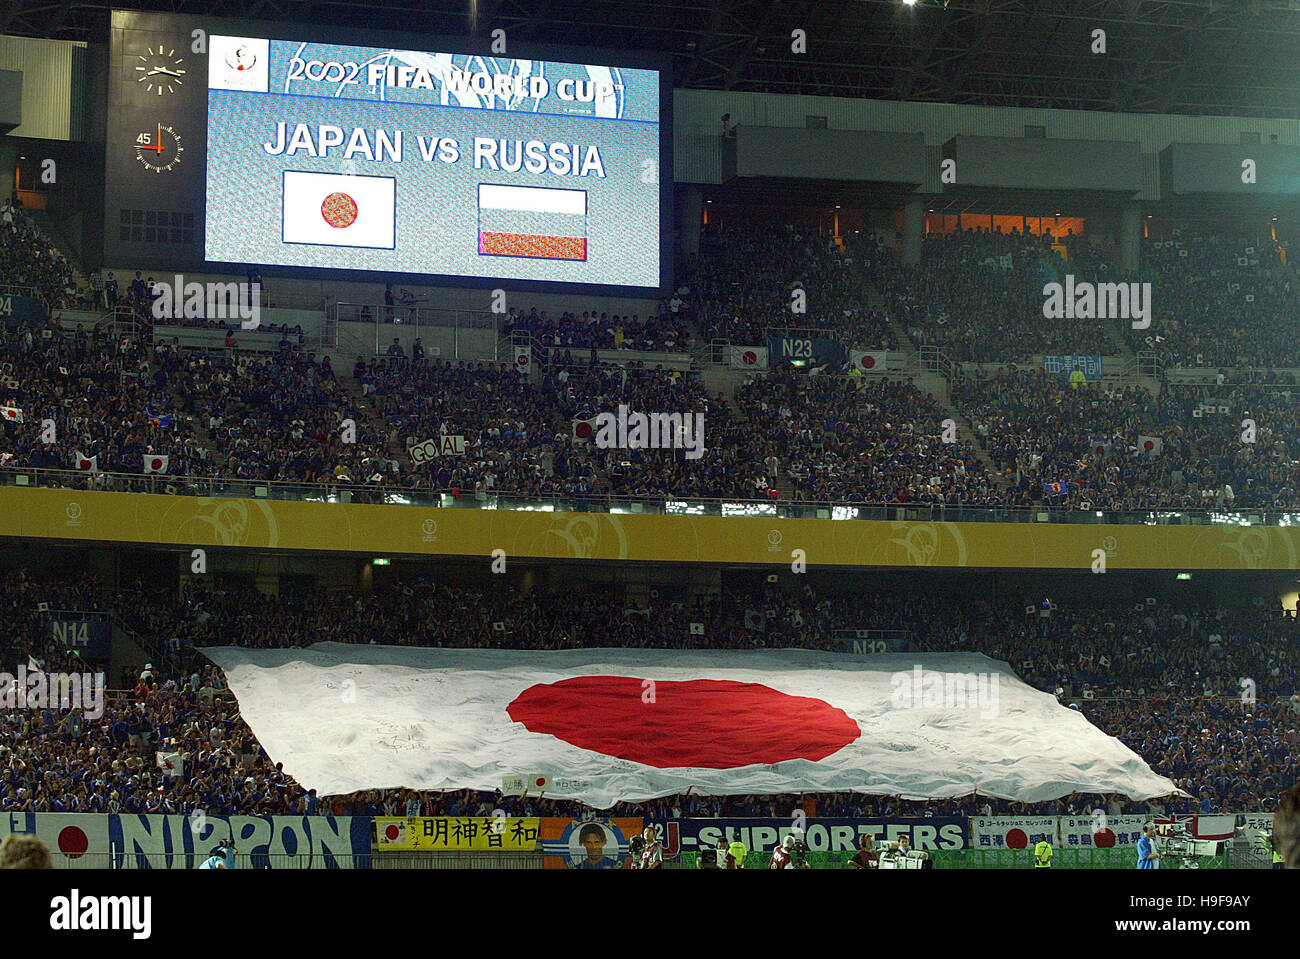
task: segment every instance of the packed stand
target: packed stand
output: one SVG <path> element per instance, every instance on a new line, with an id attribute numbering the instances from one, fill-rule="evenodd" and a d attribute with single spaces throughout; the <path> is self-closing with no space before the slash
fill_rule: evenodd
<path id="1" fill-rule="evenodd" d="M 998 505 L 1000 492 L 967 442 L 944 443 L 943 409 L 911 383 L 831 377 L 806 377 L 780 369 L 763 378 L 755 378 L 737 391 L 737 403 L 748 419 L 749 429 L 763 440 L 792 483 L 794 499 L 801 501 L 941 505 Z"/>
<path id="2" fill-rule="evenodd" d="M 1154 351 L 1166 366 L 1292 368 L 1300 364 L 1296 358 L 1294 319 L 1300 309 L 1300 293 L 1292 266 L 1283 261 L 1283 248 L 1269 238 L 1196 234 L 1175 230 L 1168 238 L 1147 237 L 1141 242 L 1145 269 L 1141 280 L 1152 282 L 1153 315 L 1150 330 L 1128 330 L 1129 345 L 1136 351 Z"/>
<path id="3" fill-rule="evenodd" d="M 684 293 L 679 290 L 705 339 L 726 339 L 736 345 L 764 345 L 768 329 L 796 328 L 814 330 L 843 342 L 848 349 L 897 350 L 898 342 L 884 314 L 871 307 L 871 294 L 861 256 L 838 246 L 830 237 L 787 225 L 776 227 L 737 226 L 705 230 L 698 255 L 684 267 L 683 277 Z M 806 312 L 794 313 L 795 290 L 803 290 Z"/>
<path id="4" fill-rule="evenodd" d="M 1051 236 L 967 230 L 949 234 L 930 233 L 924 238 L 920 266 L 909 268 L 872 236 L 856 239 L 853 247 L 863 255 L 869 280 L 883 294 L 889 315 L 902 324 L 916 346 L 936 346 L 956 362 L 1018 361 L 1039 353 L 1105 355 L 1113 353 L 1104 327 L 1107 321 L 1092 319 L 1048 319 L 1043 316 L 1045 284 L 1062 281 L 1074 268 L 1051 249 Z"/>
<path id="5" fill-rule="evenodd" d="M 970 420 L 996 467 L 1009 475 L 1008 500 L 1018 506 L 1041 502 L 1054 508 L 1121 510 L 1150 509 L 1286 509 L 1300 497 L 1292 463 L 1299 453 L 1293 439 L 1300 424 L 1290 390 L 1277 386 L 1166 386 L 1157 398 L 1139 386 L 1109 390 L 1092 383 L 1073 388 L 1065 377 L 1040 370 L 1005 369 L 992 377 L 977 375 L 954 384 L 953 402 Z M 1254 420 L 1254 434 L 1242 427 L 1246 419 Z"/>
<path id="6" fill-rule="evenodd" d="M 76 309 L 82 304 L 85 295 L 80 291 L 72 268 L 66 259 L 46 238 L 30 215 L 21 206 L 8 202 L 0 206 L 0 286 L 26 287 L 34 290 L 50 309 Z"/>
<path id="7" fill-rule="evenodd" d="M 612 587 L 559 597 L 515 596 L 419 580 L 376 594 L 307 592 L 276 599 L 237 588 L 190 588 L 178 599 L 139 585 L 114 599 L 123 624 L 168 657 L 166 664 L 118 681 L 132 692 L 110 698 L 99 720 L 63 709 L 14 710 L 0 716 L 0 807 L 5 811 L 86 811 L 405 815 L 412 801 L 423 815 L 473 815 L 483 802 L 514 815 L 581 815 L 589 811 L 578 802 L 469 793 L 391 790 L 319 799 L 306 794 L 256 745 L 218 671 L 193 654 L 194 646 L 230 643 L 257 647 L 304 644 L 326 634 L 332 641 L 539 649 L 613 645 L 657 648 L 801 646 L 831 647 L 830 630 L 837 627 L 903 630 L 912 651 L 975 651 L 1009 662 L 1025 681 L 1047 691 L 1124 697 L 1080 701 L 1084 714 L 1126 743 L 1192 795 L 1145 803 L 1077 795 L 1031 806 L 975 796 L 927 803 L 852 794 L 804 796 L 822 815 L 1083 814 L 1102 803 L 1115 814 L 1266 810 L 1297 777 L 1300 713 L 1300 623 L 1290 616 L 1249 609 L 1178 610 L 1160 603 L 1137 608 L 1059 607 L 1049 600 L 950 602 L 883 590 L 865 594 L 772 587 L 727 589 L 719 596 L 651 596 L 638 602 Z M 91 576 L 76 584 L 17 571 L 6 574 L 0 614 L 8 641 L 5 662 L 36 657 L 45 669 L 86 669 L 85 665 L 53 644 L 34 609 L 39 601 L 65 608 L 104 609 L 105 593 Z M 612 813 L 666 819 L 675 807 L 688 815 L 769 815 L 795 797 L 687 796 L 619 806 Z M 155 763 L 157 750 L 185 754 L 184 777 L 169 780 Z M 1241 677 L 1254 678 L 1258 701 L 1242 704 Z M 691 634 L 691 622 L 705 623 L 705 636 Z"/>

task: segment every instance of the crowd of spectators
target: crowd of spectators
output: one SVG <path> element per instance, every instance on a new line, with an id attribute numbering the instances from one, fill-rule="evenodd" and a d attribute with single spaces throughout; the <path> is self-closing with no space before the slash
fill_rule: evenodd
<path id="1" fill-rule="evenodd" d="M 909 381 L 801 373 L 785 367 L 745 379 L 732 398 L 707 393 L 697 373 L 629 363 L 550 368 L 536 384 L 507 364 L 451 362 L 417 356 L 357 362 L 349 384 L 325 359 L 290 348 L 271 354 L 186 351 L 174 342 L 147 346 L 106 323 L 73 332 L 25 327 L 0 333 L 0 404 L 12 411 L 0 421 L 0 465 L 13 469 L 91 470 L 84 479 L 47 477 L 49 483 L 127 489 L 109 473 L 140 474 L 145 457 L 167 457 L 164 473 L 171 492 L 224 489 L 226 484 L 267 480 L 449 495 L 511 493 L 525 496 L 771 499 L 858 504 L 1048 507 L 1071 510 L 1292 509 L 1300 500 L 1295 473 L 1299 419 L 1286 378 L 1243 377 L 1198 385 L 1165 384 L 1158 396 L 1137 385 L 1072 384 L 1064 375 L 1007 366 L 989 375 L 979 368 L 953 382 L 951 407 L 969 419 L 975 435 L 944 428 L 949 412 Z M 606 449 L 576 431 L 575 424 L 622 407 L 630 412 L 700 414 L 705 419 L 701 456 L 688 458 L 684 449 Z M 464 436 L 465 454 L 414 461 L 409 445 L 446 436 Z M 971 440 L 980 442 L 996 472 L 987 470 Z"/>
<path id="2" fill-rule="evenodd" d="M 1114 353 L 1107 336 L 1104 321 L 1093 319 L 1046 319 L 1043 314 L 1045 284 L 1059 282 L 1076 269 L 1053 250 L 1051 236 L 966 230 L 948 234 L 930 233 L 924 237 L 920 265 L 910 268 L 873 236 L 857 238 L 871 284 L 883 294 L 888 314 L 906 329 L 915 346 L 936 346 L 956 362 L 1022 361 L 1035 354 L 1074 354 L 1105 355 Z"/>
<path id="3" fill-rule="evenodd" d="M 1290 390 L 1278 385 L 1198 386 L 1165 386 L 1158 398 L 1139 385 L 1108 390 L 1095 383 L 1074 387 L 1062 376 L 1037 370 L 1007 368 L 992 376 L 977 375 L 954 383 L 953 404 L 968 417 L 996 467 L 1008 475 L 1007 501 L 1017 506 L 1043 501 L 1050 506 L 1071 509 L 1287 509 L 1298 500 L 1294 462 L 1300 457 L 1294 438 L 1300 425 Z M 1060 492 L 1046 490 L 1047 485 L 1060 483 Z"/>
<path id="4" fill-rule="evenodd" d="M 534 343 L 542 352 L 597 350 L 688 352 L 694 343 L 687 315 L 682 314 L 682 299 L 675 293 L 671 300 L 659 300 L 656 315 L 611 315 L 606 311 L 584 311 L 581 317 L 567 311 L 554 318 L 534 307 L 527 312 L 510 312 L 502 331 L 503 335 L 528 332 L 533 338 Z"/>
<path id="5" fill-rule="evenodd" d="M 845 347 L 870 350 L 896 349 L 899 343 L 884 313 L 874 307 L 861 253 L 843 248 L 828 236 L 787 225 L 780 227 L 732 226 L 706 230 L 700 241 L 700 253 L 684 266 L 684 294 L 680 291 L 705 340 L 726 339 L 734 344 L 766 345 L 766 330 L 791 328 L 814 331 L 842 342 Z"/>
<path id="6" fill-rule="evenodd" d="M 31 289 L 51 309 L 70 309 L 79 306 L 84 298 L 70 263 L 46 238 L 28 212 L 12 202 L 5 202 L 0 208 L 0 286 L 13 286 L 12 294 L 23 288 Z"/>
<path id="7" fill-rule="evenodd" d="M 1294 318 L 1300 308 L 1300 294 L 1292 266 L 1285 261 L 1285 248 L 1270 238 L 1175 230 L 1167 236 L 1145 238 L 1142 243 L 1143 271 L 1141 280 L 1152 283 L 1153 316 L 1150 330 L 1128 330 L 1129 345 L 1136 351 L 1154 351 L 1165 366 L 1295 368 Z"/>
<path id="8" fill-rule="evenodd" d="M 275 598 L 238 585 L 186 586 L 180 594 L 141 582 L 116 593 L 104 590 L 94 576 L 31 574 L 19 568 L 4 575 L 0 606 L 6 664 L 34 657 L 44 669 L 85 670 L 88 666 L 53 641 L 37 603 L 111 614 L 155 656 L 141 675 L 117 677 L 131 692 L 111 696 L 98 720 L 59 708 L 0 712 L 0 809 L 7 811 L 85 811 L 407 815 L 412 807 L 425 815 L 582 815 L 581 803 L 484 793 L 389 790 L 326 798 L 307 794 L 256 744 L 218 670 L 193 650 L 204 645 L 303 646 L 323 638 L 340 642 L 490 648 L 552 649 L 606 646 L 669 648 L 835 647 L 830 633 L 838 627 L 894 630 L 916 652 L 969 651 L 1006 661 L 1029 684 L 1077 703 L 1086 716 L 1192 795 L 1136 804 L 1120 797 L 1072 796 L 1031 806 L 979 796 L 927 803 L 853 794 L 786 796 L 676 796 L 648 803 L 620 804 L 611 813 L 661 819 L 683 814 L 768 816 L 797 802 L 811 815 L 1071 814 L 1104 805 L 1113 812 L 1218 812 L 1274 808 L 1282 791 L 1299 778 L 1300 621 L 1257 607 L 1179 609 L 1159 602 L 1128 606 L 1056 603 L 1041 597 L 990 599 L 836 587 L 731 584 L 718 593 L 684 591 L 633 595 L 612 586 L 548 595 L 412 579 L 373 593 L 300 589 Z M 155 761 L 158 750 L 184 754 L 184 775 L 172 779 Z M 1242 694 L 1242 679 L 1253 681 L 1249 703 Z"/>
<path id="9" fill-rule="evenodd" d="M 768 376 L 754 379 L 737 390 L 737 404 L 746 413 L 751 431 L 760 435 L 790 478 L 796 500 L 845 502 L 995 505 L 1001 493 L 966 441 L 944 442 L 946 412 L 912 383 L 835 377 L 808 377 L 778 369 Z"/>

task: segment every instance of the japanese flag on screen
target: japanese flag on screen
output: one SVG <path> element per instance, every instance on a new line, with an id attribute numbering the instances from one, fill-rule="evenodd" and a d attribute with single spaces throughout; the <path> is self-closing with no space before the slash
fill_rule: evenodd
<path id="1" fill-rule="evenodd" d="M 393 249 L 395 244 L 395 213 L 396 179 L 388 177 L 285 171 L 283 182 L 283 242 L 289 243 L 384 249 Z"/>

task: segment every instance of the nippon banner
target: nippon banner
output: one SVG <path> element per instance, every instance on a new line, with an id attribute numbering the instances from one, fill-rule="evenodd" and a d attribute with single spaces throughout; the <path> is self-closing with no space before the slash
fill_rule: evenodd
<path id="1" fill-rule="evenodd" d="M 722 819 L 680 819 L 667 822 L 663 831 L 666 855 L 715 849 L 719 838 L 741 842 L 750 853 L 771 853 L 796 826 L 802 828 L 810 851 L 850 854 L 859 848 L 861 837 L 870 835 L 876 843 L 896 841 L 907 835 L 913 848 L 921 850 L 959 850 L 967 847 L 967 820 L 963 817 L 893 818 L 838 818 L 808 817 L 797 820 L 793 816 L 786 819 L 754 818 Z"/>
<path id="2" fill-rule="evenodd" d="M 1151 820 L 1142 815 L 1107 816 L 1097 813 L 1091 816 L 1061 817 L 1056 816 L 974 817 L 970 819 L 972 847 L 987 849 L 1030 849 L 1039 841 L 1045 839 L 1058 848 L 1112 848 L 1116 846 L 1136 845 L 1141 834 L 1143 824 Z"/>
<path id="3" fill-rule="evenodd" d="M 376 852 L 395 851 L 463 852 L 480 851 L 530 852 L 536 849 L 540 835 L 539 818 L 513 818 L 503 817 L 419 817 L 410 819 L 398 817 L 375 817 L 375 847 Z"/>
<path id="4" fill-rule="evenodd" d="M 232 841 L 238 853 L 237 868 L 368 868 L 373 826 L 370 817 L 294 816 L 213 816 L 141 814 L 111 814 L 105 817 L 108 821 L 108 839 L 113 868 L 198 868 L 220 841 Z M 292 866 L 280 857 L 295 857 Z"/>
<path id="5" fill-rule="evenodd" d="M 35 835 L 49 849 L 56 869 L 82 865 L 101 868 L 197 868 L 220 841 L 232 841 L 238 850 L 237 868 L 269 868 L 286 865 L 269 857 L 296 856 L 295 867 L 368 868 L 372 829 L 370 817 L 286 816 L 211 816 L 66 813 L 0 813 L 0 840 L 11 834 Z"/>

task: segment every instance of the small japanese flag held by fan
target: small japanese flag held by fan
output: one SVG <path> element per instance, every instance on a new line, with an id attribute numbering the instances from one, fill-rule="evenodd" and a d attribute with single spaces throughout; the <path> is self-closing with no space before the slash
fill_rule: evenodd
<path id="1" fill-rule="evenodd" d="M 21 424 L 25 422 L 23 411 L 17 405 L 0 405 L 0 418 L 14 423 Z"/>
<path id="2" fill-rule="evenodd" d="M 143 461 L 144 473 L 148 474 L 153 473 L 167 473 L 169 464 L 169 456 L 162 455 L 144 454 Z"/>
<path id="3" fill-rule="evenodd" d="M 179 752 L 165 752 L 159 751 L 157 755 L 157 763 L 158 767 L 166 778 L 171 779 L 181 778 L 183 774 L 184 755 Z"/>
<path id="4" fill-rule="evenodd" d="M 97 455 L 88 457 L 79 451 L 77 451 L 74 458 L 74 463 L 76 470 L 83 471 L 95 472 L 99 470 Z"/>

